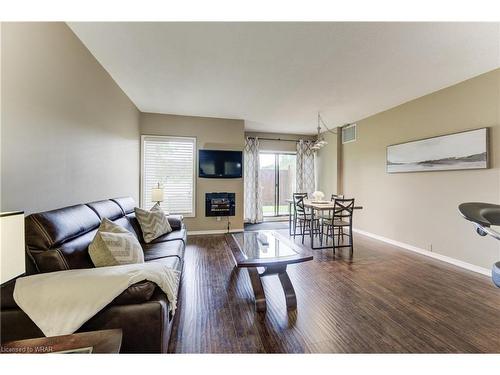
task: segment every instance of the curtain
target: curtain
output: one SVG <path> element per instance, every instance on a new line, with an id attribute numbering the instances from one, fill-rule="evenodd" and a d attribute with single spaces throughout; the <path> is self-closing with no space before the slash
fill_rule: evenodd
<path id="1" fill-rule="evenodd" d="M 311 196 L 315 189 L 314 152 L 311 148 L 314 142 L 301 140 L 297 142 L 296 175 L 296 192 L 307 193 Z"/>
<path id="2" fill-rule="evenodd" d="M 247 138 L 244 151 L 244 218 L 245 222 L 258 223 L 263 221 L 263 217 L 262 198 L 260 186 L 259 172 L 260 168 L 259 157 L 259 140 L 256 138 Z"/>

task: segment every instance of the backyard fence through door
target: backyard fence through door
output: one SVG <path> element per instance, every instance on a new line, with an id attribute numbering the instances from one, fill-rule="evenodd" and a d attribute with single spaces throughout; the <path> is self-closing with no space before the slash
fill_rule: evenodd
<path id="1" fill-rule="evenodd" d="M 289 214 L 289 208 L 286 200 L 291 198 L 296 186 L 296 153 L 259 152 L 260 164 L 260 186 L 262 195 L 263 213 L 264 217 L 269 217 L 284 216 Z"/>

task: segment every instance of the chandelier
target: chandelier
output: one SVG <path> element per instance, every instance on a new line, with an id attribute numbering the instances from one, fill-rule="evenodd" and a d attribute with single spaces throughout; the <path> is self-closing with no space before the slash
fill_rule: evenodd
<path id="1" fill-rule="evenodd" d="M 317 151 L 319 150 L 328 144 L 328 143 L 324 138 L 324 137 L 321 133 L 321 123 L 323 123 L 324 125 L 324 122 L 321 117 L 320 112 L 318 112 L 317 123 L 317 135 L 316 139 L 314 143 L 311 147 L 312 150 Z M 326 129 L 329 130 L 326 126 L 325 124 L 325 126 Z"/>

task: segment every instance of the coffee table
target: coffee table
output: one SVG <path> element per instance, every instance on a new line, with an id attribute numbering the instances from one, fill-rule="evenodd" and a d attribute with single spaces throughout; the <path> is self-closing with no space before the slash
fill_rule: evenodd
<path id="1" fill-rule="evenodd" d="M 261 278 L 267 276 L 274 275 L 278 276 L 284 291 L 285 295 L 287 310 L 291 310 L 296 309 L 297 304 L 295 291 L 286 270 L 288 264 L 300 263 L 314 259 L 310 252 L 292 243 L 289 239 L 274 231 L 253 231 L 251 232 L 242 232 L 226 235 L 226 240 L 231 250 L 236 266 L 240 268 L 247 268 L 250 278 L 255 297 L 256 310 L 259 312 L 266 312 L 266 296 L 262 285 Z M 263 268 L 263 272 L 259 272 L 258 268 Z"/>

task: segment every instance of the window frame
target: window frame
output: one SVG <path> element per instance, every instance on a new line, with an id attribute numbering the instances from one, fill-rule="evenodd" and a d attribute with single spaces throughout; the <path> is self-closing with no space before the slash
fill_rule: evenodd
<path id="1" fill-rule="evenodd" d="M 161 135 L 157 135 L 141 134 L 140 155 L 140 203 L 141 207 L 144 207 L 144 193 L 145 179 L 144 173 L 145 151 L 144 143 L 146 139 L 167 139 L 188 140 L 193 141 L 194 146 L 193 153 L 193 169 L 192 174 L 193 188 L 192 205 L 193 209 L 192 213 L 188 214 L 184 213 L 179 213 L 181 215 L 186 218 L 195 218 L 197 209 L 196 208 L 196 192 L 197 178 L 196 173 L 198 160 L 197 155 L 198 150 L 197 145 L 197 137 L 189 136 Z M 172 211 L 171 214 L 179 214 Z"/>

